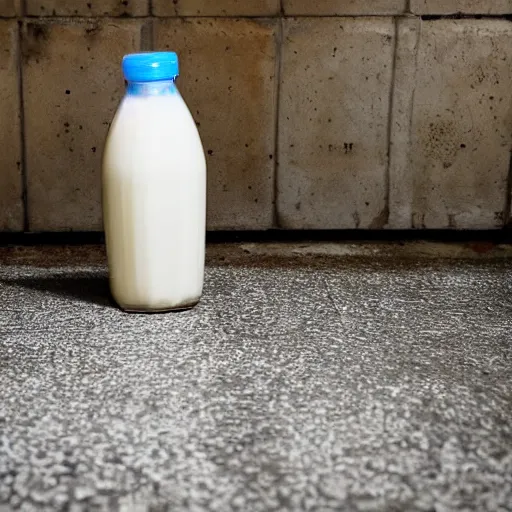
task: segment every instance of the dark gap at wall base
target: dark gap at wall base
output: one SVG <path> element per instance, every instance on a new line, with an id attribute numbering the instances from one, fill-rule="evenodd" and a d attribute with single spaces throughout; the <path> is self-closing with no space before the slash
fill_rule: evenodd
<path id="1" fill-rule="evenodd" d="M 476 14 L 462 13 L 458 13 L 450 14 L 444 14 L 416 15 L 424 21 L 433 21 L 445 19 L 451 19 L 455 20 L 468 19 L 478 20 L 485 19 L 501 19 L 512 22 L 512 14 Z"/>
<path id="2" fill-rule="evenodd" d="M 497 244 L 512 244 L 512 229 L 494 230 L 423 230 L 278 230 L 256 231 L 215 231 L 207 232 L 206 239 L 207 243 L 215 244 L 232 243 L 276 243 L 367 242 L 390 242 L 395 243 L 417 241 L 423 241 L 451 243 L 487 242 Z M 0 247 L 13 246 L 65 245 L 92 245 L 105 244 L 104 232 L 43 232 L 41 233 L 0 233 Z"/>
<path id="3" fill-rule="evenodd" d="M 498 244 L 503 243 L 512 243 L 512 230 L 507 229 L 499 230 L 428 230 L 424 229 L 418 230 L 384 230 L 380 229 L 372 230 L 349 229 L 345 230 L 281 230 L 275 229 L 264 231 L 216 231 L 208 232 L 206 238 L 208 243 L 296 243 L 349 242 L 387 242 L 396 243 L 412 241 L 424 241 L 453 243 L 480 242 L 484 241 Z"/>

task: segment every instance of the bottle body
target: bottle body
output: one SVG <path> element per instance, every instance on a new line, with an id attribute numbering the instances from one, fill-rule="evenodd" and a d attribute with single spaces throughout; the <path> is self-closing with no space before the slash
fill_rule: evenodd
<path id="1" fill-rule="evenodd" d="M 172 80 L 128 85 L 127 93 L 122 101 L 109 131 L 103 159 L 103 209 L 111 292 L 118 305 L 126 311 L 153 312 L 190 308 L 199 301 L 203 286 L 205 245 L 206 189 L 206 166 L 204 154 L 197 128 L 187 107 Z"/>

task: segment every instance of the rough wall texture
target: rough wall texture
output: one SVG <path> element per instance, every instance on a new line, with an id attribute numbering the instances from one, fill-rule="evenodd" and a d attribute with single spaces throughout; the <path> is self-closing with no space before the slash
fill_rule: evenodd
<path id="1" fill-rule="evenodd" d="M 288 228 L 357 228 L 382 227 L 382 213 L 386 208 L 386 187 L 389 107 L 392 78 L 394 43 L 394 24 L 392 18 L 315 18 L 285 19 L 284 42 L 280 93 L 278 198 L 278 217 L 280 224 Z"/>
<path id="2" fill-rule="evenodd" d="M 18 30 L 16 22 L 12 20 L 0 20 L 0 141 L 3 148 L 0 157 L 0 230 L 9 231 L 17 231 L 23 228 L 23 191 L 21 169 L 22 151 L 21 151 L 19 79 L 16 72 L 19 57 Z"/>
<path id="3" fill-rule="evenodd" d="M 512 127 L 512 42 L 512 0 L 318 0 L 220 0 L 212 3 L 195 0 L 0 0 L 0 135 L 4 150 L 0 158 L 0 231 L 101 230 L 100 162 L 107 126 L 124 91 L 119 61 L 124 53 L 154 49 L 176 49 L 181 56 L 182 72 L 179 84 L 199 127 L 208 155 L 208 225 L 210 229 L 449 228 L 493 229 L 505 226 L 510 220 Z"/>

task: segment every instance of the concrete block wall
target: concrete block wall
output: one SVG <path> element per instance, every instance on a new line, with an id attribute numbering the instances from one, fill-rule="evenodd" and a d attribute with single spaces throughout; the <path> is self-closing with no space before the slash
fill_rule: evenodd
<path id="1" fill-rule="evenodd" d="M 409 229 L 414 228 L 499 229 L 511 222 L 512 81 L 512 0 L 75 0 L 0 0 L 0 231 L 102 230 L 100 173 L 102 149 L 110 120 L 125 89 L 119 63 L 126 52 L 170 48 L 180 53 L 182 73 L 178 83 L 202 135 L 208 162 L 208 228 L 213 229 Z"/>

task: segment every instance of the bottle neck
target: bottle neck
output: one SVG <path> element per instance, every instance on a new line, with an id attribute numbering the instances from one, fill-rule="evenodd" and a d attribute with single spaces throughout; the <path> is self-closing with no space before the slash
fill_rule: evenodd
<path id="1" fill-rule="evenodd" d="M 174 80 L 166 80 L 142 82 L 134 82 L 128 81 L 126 91 L 128 95 L 139 96 L 155 96 L 176 94 L 178 92 Z"/>

